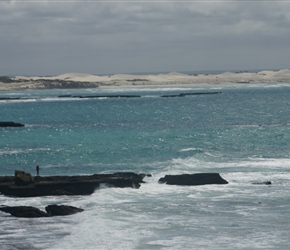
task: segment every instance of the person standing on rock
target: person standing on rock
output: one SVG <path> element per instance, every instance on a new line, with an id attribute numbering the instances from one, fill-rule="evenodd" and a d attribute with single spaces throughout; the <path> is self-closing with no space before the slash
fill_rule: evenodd
<path id="1" fill-rule="evenodd" d="M 39 172 L 40 168 L 38 164 L 36 167 L 37 176 L 39 176 Z"/>

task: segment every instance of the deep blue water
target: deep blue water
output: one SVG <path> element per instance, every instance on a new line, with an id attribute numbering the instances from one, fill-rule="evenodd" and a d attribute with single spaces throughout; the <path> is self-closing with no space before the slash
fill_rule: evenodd
<path id="1" fill-rule="evenodd" d="M 0 175 L 13 175 L 16 169 L 28 171 L 35 174 L 35 165 L 41 165 L 41 175 L 64 175 L 106 173 L 129 171 L 150 173 L 154 176 L 138 190 L 123 190 L 104 189 L 89 197 L 52 197 L 14 200 L 1 196 L 0 204 L 27 204 L 39 206 L 53 202 L 61 202 L 84 207 L 88 212 L 75 216 L 72 222 L 68 219 L 52 220 L 45 226 L 54 228 L 48 235 L 40 220 L 34 220 L 41 233 L 39 241 L 31 238 L 24 247 L 20 241 L 35 229 L 26 221 L 16 221 L 1 213 L 2 229 L 10 232 L 0 236 L 4 249 L 30 249 L 63 248 L 72 249 L 93 248 L 93 243 L 99 242 L 99 249 L 237 249 L 251 249 L 255 248 L 272 249 L 287 249 L 290 245 L 289 235 L 290 181 L 289 175 L 290 133 L 290 84 L 246 85 L 220 85 L 199 87 L 98 89 L 70 90 L 1 91 L 0 97 L 29 97 L 29 100 L 0 101 L 0 120 L 25 123 L 24 128 L 0 128 Z M 158 178 L 166 174 L 191 173 L 198 172 L 218 172 L 231 183 L 222 187 L 211 186 L 194 188 L 166 187 L 157 183 Z M 141 98 L 109 98 L 93 99 L 59 98 L 63 94 L 77 95 L 132 94 L 141 95 Z M 196 92 L 217 92 L 222 93 L 210 95 L 194 95 L 162 99 L 162 95 Z M 268 180 L 274 182 L 271 187 L 255 187 L 251 182 Z M 81 236 L 73 229 L 73 222 L 86 233 Z M 101 226 L 103 233 L 97 231 L 97 225 Z M 26 231 L 18 230 L 24 227 Z M 137 224 L 141 220 L 145 223 Z"/>

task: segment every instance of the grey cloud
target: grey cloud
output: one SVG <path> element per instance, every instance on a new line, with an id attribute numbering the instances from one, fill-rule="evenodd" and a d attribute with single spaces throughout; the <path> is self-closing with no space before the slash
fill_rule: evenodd
<path id="1" fill-rule="evenodd" d="M 190 3 L 170 2 L 166 3 L 98 2 L 61 2 L 55 3 L 47 1 L 39 3 L 20 2 L 0 2 L 0 32 L 5 35 L 0 37 L 1 55 L 3 64 L 0 69 L 0 74 L 58 74 L 68 72 L 102 73 L 156 71 L 207 70 L 221 69 L 270 68 L 288 67 L 286 57 L 290 51 L 289 40 L 290 4 L 281 2 L 270 3 L 266 2 L 194 2 Z"/>

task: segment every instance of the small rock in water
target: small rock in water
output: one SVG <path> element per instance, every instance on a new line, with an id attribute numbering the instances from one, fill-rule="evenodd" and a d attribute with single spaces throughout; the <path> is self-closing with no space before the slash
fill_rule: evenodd
<path id="1" fill-rule="evenodd" d="M 271 181 L 266 181 L 264 182 L 260 182 L 252 183 L 255 185 L 271 185 L 272 184 Z"/>
<path id="2" fill-rule="evenodd" d="M 84 211 L 83 209 L 71 206 L 63 205 L 49 205 L 45 207 L 45 209 L 49 216 L 56 216 L 71 215 L 79 212 L 83 212 Z"/>
<path id="3" fill-rule="evenodd" d="M 171 175 L 165 175 L 165 177 L 159 179 L 159 183 L 165 183 L 169 185 L 198 185 L 217 184 L 228 184 L 228 182 L 221 177 L 219 173 L 198 173 L 196 174 L 191 174 Z"/>
<path id="4" fill-rule="evenodd" d="M 19 123 L 12 122 L 8 121 L 10 122 L 0 122 L 0 127 L 23 127 L 26 125 Z"/>
<path id="5" fill-rule="evenodd" d="M 6 206 L 1 206 L 0 209 L 0 211 L 7 213 L 9 213 L 13 216 L 16 217 L 31 218 L 48 217 L 48 214 L 43 211 L 42 211 L 37 208 L 29 206 L 12 206 L 14 207 Z"/>

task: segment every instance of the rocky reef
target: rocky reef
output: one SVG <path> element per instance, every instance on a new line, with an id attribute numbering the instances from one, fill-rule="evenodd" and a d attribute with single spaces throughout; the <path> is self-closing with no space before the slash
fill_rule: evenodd
<path id="1" fill-rule="evenodd" d="M 0 127 L 24 127 L 25 125 L 20 123 L 10 122 L 12 121 L 8 121 L 4 122 L 0 122 Z"/>
<path id="2" fill-rule="evenodd" d="M 32 176 L 31 174 L 21 171 L 15 170 L 15 176 L 4 176 L 0 177 L 0 193 L 7 196 L 22 197 L 30 197 L 54 195 L 90 195 L 102 184 L 108 187 L 115 187 L 124 188 L 128 187 L 133 188 L 139 188 L 142 182 L 144 184 L 143 178 L 148 175 L 144 174 L 138 174 L 131 172 L 121 172 L 110 174 L 98 174 L 82 176 Z"/>
<path id="3" fill-rule="evenodd" d="M 9 213 L 13 216 L 15 217 L 32 218 L 47 217 L 56 216 L 62 216 L 71 215 L 80 212 L 84 211 L 83 209 L 71 206 L 65 205 L 49 205 L 45 207 L 46 212 L 43 211 L 37 208 L 30 206 L 0 206 L 0 211 L 7 213 Z"/>
<path id="4" fill-rule="evenodd" d="M 144 177 L 151 177 L 151 174 L 145 174 L 143 173 L 139 174 L 132 172 L 118 172 L 111 174 L 98 174 L 88 175 L 66 176 L 33 176 L 29 173 L 22 171 L 16 170 L 14 176 L 0 176 L 0 194 L 15 197 L 31 197 L 44 196 L 75 195 L 89 195 L 95 192 L 95 190 L 101 187 L 120 188 L 131 188 L 138 189 L 144 181 L 143 182 Z M 161 184 L 187 186 L 208 185 L 216 184 L 219 185 L 228 183 L 229 182 L 222 178 L 219 173 L 197 173 L 193 174 L 166 175 L 157 182 Z M 260 185 L 271 185 L 272 181 L 262 181 L 253 183 L 251 184 Z"/>

